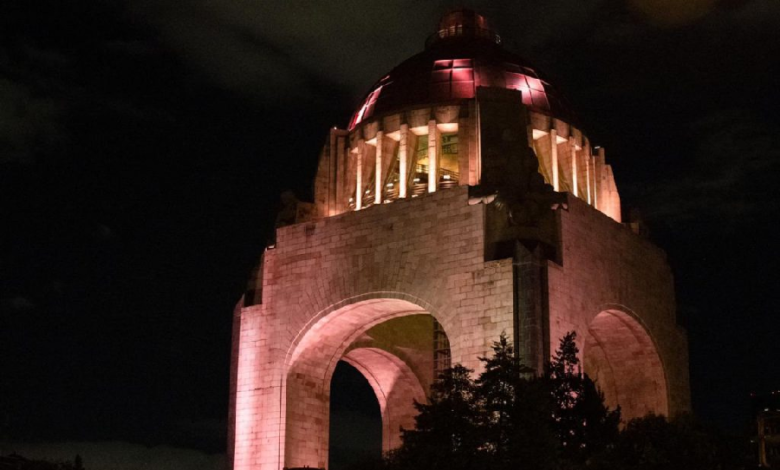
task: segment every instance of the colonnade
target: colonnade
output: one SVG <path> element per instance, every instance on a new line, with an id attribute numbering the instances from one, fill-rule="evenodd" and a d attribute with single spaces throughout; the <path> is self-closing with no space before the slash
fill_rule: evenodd
<path id="1" fill-rule="evenodd" d="M 382 204 L 437 191 L 455 185 L 478 185 L 480 180 L 480 164 L 478 103 L 444 106 L 411 111 L 365 123 L 351 131 L 331 128 L 329 141 L 323 150 L 317 175 L 315 200 L 320 215 L 330 216 L 351 210 L 362 210 L 376 204 Z M 530 112 L 529 141 L 539 161 L 539 171 L 554 190 L 573 194 L 616 221 L 621 222 L 620 200 L 611 166 L 606 164 L 605 151 L 600 147 L 592 147 L 588 139 L 575 127 L 553 118 Z M 455 141 L 457 146 L 457 156 L 442 153 L 443 135 Z M 427 139 L 427 148 L 422 155 L 418 153 L 421 147 L 419 139 Z M 442 166 L 444 156 L 458 161 L 447 161 L 448 169 Z"/>

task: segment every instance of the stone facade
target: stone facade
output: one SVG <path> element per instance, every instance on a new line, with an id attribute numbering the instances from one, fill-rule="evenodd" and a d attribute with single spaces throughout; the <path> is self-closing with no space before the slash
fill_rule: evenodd
<path id="1" fill-rule="evenodd" d="M 426 103 L 373 115 L 373 103 L 390 82 L 384 81 L 367 99 L 348 130 L 333 129 L 320 157 L 313 204 L 300 211 L 290 206 L 273 244 L 267 247 L 246 294 L 234 311 L 229 442 L 229 454 L 235 470 L 279 470 L 285 467 L 326 467 L 328 463 L 329 399 L 332 373 L 342 359 L 361 372 L 375 391 L 382 415 L 384 451 L 399 446 L 400 428 L 414 425 L 413 400 L 424 400 L 442 357 L 477 370 L 501 332 L 511 336 L 524 363 L 540 371 L 564 333 L 577 331 L 584 368 L 603 390 L 608 404 L 622 407 L 624 419 L 652 412 L 671 415 L 690 410 L 686 335 L 676 323 L 673 279 L 664 253 L 620 222 L 620 198 L 602 149 L 593 148 L 579 129 L 532 107 L 524 89 L 479 86 L 468 99 L 445 103 Z M 461 41 L 433 50 L 435 70 L 444 54 L 464 54 Z M 494 52 L 462 61 L 477 70 Z"/>
<path id="2" fill-rule="evenodd" d="M 486 204 L 469 205 L 468 188 L 461 187 L 362 211 L 280 228 L 275 248 L 265 251 L 262 303 L 240 309 L 235 316 L 235 420 L 234 469 L 279 469 L 285 466 L 327 466 L 330 377 L 338 360 L 345 359 L 367 374 L 366 357 L 389 348 L 366 346 L 366 332 L 394 318 L 430 314 L 442 325 L 449 338 L 452 360 L 478 370 L 478 357 L 489 353 L 491 344 L 503 332 L 514 332 L 513 258 L 484 261 Z M 578 199 L 568 197 L 568 210 L 559 209 L 554 213 L 561 226 L 562 262 L 546 261 L 546 289 L 549 302 L 549 322 L 544 345 L 546 357 L 565 331 L 577 331 L 580 338 L 592 338 L 591 326 L 600 315 L 618 316 L 622 329 L 636 328 L 635 332 L 601 333 L 616 350 L 591 352 L 591 342 L 580 343 L 586 366 L 613 368 L 612 374 L 599 373 L 599 384 L 611 381 L 606 393 L 613 404 L 623 396 L 632 401 L 620 403 L 628 417 L 652 411 L 668 414 L 689 410 L 686 337 L 675 323 L 672 278 L 663 252 Z M 372 387 L 403 398 L 380 403 L 385 421 L 392 421 L 393 403 L 407 425 L 410 404 L 424 387 L 423 372 L 411 372 L 425 361 L 412 356 L 403 358 L 385 352 L 376 370 L 401 369 L 404 379 L 381 386 L 371 379 Z M 397 433 L 397 426 L 385 427 L 386 432 Z M 397 445 L 397 436 L 384 437 Z"/>
<path id="3" fill-rule="evenodd" d="M 275 248 L 264 253 L 262 303 L 242 309 L 236 320 L 240 326 L 236 343 L 240 347 L 235 356 L 236 378 L 235 468 L 274 468 L 302 466 L 324 467 L 327 463 L 327 436 L 330 377 L 338 360 L 374 326 L 397 317 L 424 314 L 433 315 L 449 335 L 453 361 L 476 367 L 478 358 L 501 332 L 512 330 L 512 303 L 511 260 L 485 262 L 483 256 L 483 206 L 469 206 L 467 188 L 462 187 L 416 198 L 279 229 Z"/>

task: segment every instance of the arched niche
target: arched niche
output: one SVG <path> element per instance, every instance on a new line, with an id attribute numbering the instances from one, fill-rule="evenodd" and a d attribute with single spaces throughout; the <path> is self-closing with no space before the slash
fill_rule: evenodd
<path id="1" fill-rule="evenodd" d="M 667 383 L 663 365 L 654 342 L 644 326 L 630 314 L 619 310 L 603 310 L 589 324 L 585 337 L 583 354 L 584 370 L 596 383 L 604 394 L 606 404 L 611 408 L 621 406 L 622 418 L 625 422 L 651 413 L 665 415 L 669 413 Z"/>
<path id="2" fill-rule="evenodd" d="M 409 366 L 397 357 L 384 350 L 375 348 L 358 348 L 349 351 L 342 359 L 354 367 L 363 374 L 373 389 L 379 404 L 382 421 L 382 451 L 386 452 L 396 448 L 401 445 L 401 429 L 410 429 L 414 428 L 417 412 L 414 406 L 415 401 L 422 403 L 426 401 L 426 394 L 420 381 Z"/>
<path id="3" fill-rule="evenodd" d="M 424 401 L 429 378 L 420 372 L 433 367 L 433 319 L 431 313 L 420 306 L 407 300 L 391 298 L 375 298 L 346 305 L 316 319 L 297 340 L 295 346 L 287 356 L 282 408 L 285 418 L 283 425 L 285 467 L 325 467 L 328 461 L 329 439 L 329 400 L 332 374 L 339 360 L 344 360 L 358 369 L 368 380 L 377 395 L 383 419 L 383 450 L 389 450 L 400 444 L 400 427 L 413 427 L 415 411 L 413 405 L 413 400 Z M 430 346 L 429 365 L 425 365 L 419 353 L 403 343 L 403 332 L 399 333 L 398 328 L 386 326 L 394 322 L 408 325 L 423 317 L 428 319 Z M 381 335 L 382 331 L 394 333 Z"/>

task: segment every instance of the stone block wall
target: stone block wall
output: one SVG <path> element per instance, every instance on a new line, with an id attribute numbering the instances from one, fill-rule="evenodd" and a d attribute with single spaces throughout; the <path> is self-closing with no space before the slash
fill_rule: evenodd
<path id="1" fill-rule="evenodd" d="M 499 333 L 512 330 L 512 303 L 511 260 L 484 263 L 484 205 L 468 206 L 467 187 L 461 187 L 279 229 L 275 248 L 264 253 L 262 304 L 242 310 L 237 365 L 235 469 L 278 469 L 284 466 L 324 467 L 327 463 L 327 438 L 329 382 L 335 363 L 359 335 L 378 322 L 404 315 L 426 312 L 435 316 L 449 336 L 453 361 L 477 368 L 477 357 L 486 354 Z"/>
<path id="2" fill-rule="evenodd" d="M 235 372 L 234 423 L 235 439 L 231 446 L 235 470 L 278 470 L 284 467 L 327 467 L 330 379 L 336 364 L 341 359 L 364 364 L 365 373 L 377 373 L 372 387 L 383 391 L 393 370 L 406 382 L 397 389 L 396 397 L 416 396 L 425 384 L 414 371 L 420 365 L 406 358 L 393 356 L 387 364 L 359 349 L 367 331 L 392 319 L 410 315 L 433 314 L 449 336 L 452 361 L 479 370 L 478 356 L 488 355 L 491 345 L 503 331 L 512 337 L 514 300 L 512 259 L 485 262 L 485 204 L 468 205 L 468 187 L 455 188 L 278 229 L 276 247 L 265 252 L 262 270 L 262 298 L 258 304 L 236 312 L 234 364 Z M 577 330 L 586 366 L 594 371 L 615 369 L 598 376 L 611 395 L 634 404 L 631 412 L 639 413 L 645 405 L 671 415 L 690 409 L 686 334 L 676 324 L 672 276 L 662 251 L 578 198 L 569 197 L 567 210 L 557 211 L 562 265 L 547 261 L 547 330 L 552 351 L 565 332 Z M 410 421 L 404 410 L 382 414 L 392 426 Z M 385 435 L 386 445 L 397 445 L 397 438 Z M 386 345 L 374 351 L 385 355 L 393 349 Z M 603 349 L 593 346 L 595 339 L 605 340 Z M 652 371 L 645 377 L 635 373 L 646 369 Z"/>
<path id="3" fill-rule="evenodd" d="M 673 277 L 664 252 L 650 242 L 636 235 L 627 227 L 620 224 L 576 198 L 568 197 L 568 211 L 559 212 L 562 249 L 562 266 L 549 262 L 548 281 L 551 350 L 566 331 L 576 331 L 580 340 L 581 353 L 587 357 L 587 350 L 583 346 L 595 319 L 600 313 L 608 311 L 623 312 L 626 324 L 638 323 L 648 335 L 660 358 L 668 389 L 668 410 L 657 410 L 673 415 L 690 409 L 687 336 L 676 320 Z M 642 341 L 641 331 L 637 331 L 637 341 Z"/>

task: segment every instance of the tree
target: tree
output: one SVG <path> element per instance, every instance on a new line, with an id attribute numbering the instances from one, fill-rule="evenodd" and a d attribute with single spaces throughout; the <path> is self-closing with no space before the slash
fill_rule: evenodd
<path id="1" fill-rule="evenodd" d="M 521 364 L 512 345 L 503 334 L 493 345 L 493 356 L 481 358 L 485 369 L 474 382 L 470 370 L 458 365 L 446 370 L 433 385 L 429 404 L 414 403 L 419 411 L 415 430 L 404 430 L 402 447 L 389 455 L 380 465 L 365 467 L 377 470 L 510 470 L 521 469 L 544 470 L 561 469 L 618 470 L 734 470 L 748 468 L 735 439 L 721 436 L 685 415 L 669 421 L 664 417 L 651 415 L 630 421 L 623 430 L 619 430 L 620 410 L 610 410 L 604 404 L 604 398 L 594 382 L 581 371 L 575 333 L 571 332 L 562 338 L 553 358 L 540 377 Z"/>
<path id="2" fill-rule="evenodd" d="M 4 456 L 0 455 L 0 468 L 4 469 L 27 470 L 84 470 L 83 463 L 80 456 L 78 454 L 73 462 L 62 460 L 55 461 L 39 460 L 34 460 L 28 459 L 17 454 L 12 454 Z"/>
<path id="3" fill-rule="evenodd" d="M 617 438 L 620 420 L 620 409 L 610 410 L 605 406 L 603 394 L 589 377 L 581 371 L 578 355 L 579 351 L 576 345 L 576 332 L 569 332 L 561 339 L 559 347 L 547 368 L 545 378 L 551 391 L 554 403 L 552 415 L 554 428 L 561 446 L 562 455 L 564 459 L 577 464 L 584 464 L 595 453 L 601 451 Z"/>
<path id="4" fill-rule="evenodd" d="M 459 364 L 444 372 L 433 385 L 428 404 L 414 403 L 420 414 L 416 418 L 416 429 L 403 431 L 403 445 L 385 460 L 385 468 L 392 470 L 465 470 L 489 468 L 498 470 L 524 468 L 537 470 L 572 469 L 586 464 L 593 455 L 609 447 L 616 439 L 620 417 L 619 410 L 611 411 L 604 406 L 603 399 L 594 382 L 580 372 L 576 335 L 570 332 L 561 341 L 559 349 L 540 377 L 521 363 L 513 346 L 504 333 L 493 345 L 491 356 L 480 358 L 485 367 L 475 382 L 470 371 Z"/>
<path id="5" fill-rule="evenodd" d="M 544 469 L 553 467 L 556 445 L 550 424 L 551 401 L 542 381 L 532 375 L 533 370 L 520 363 L 512 344 L 508 342 L 506 335 L 502 334 L 497 342 L 493 344 L 493 356 L 480 358 L 484 365 L 484 369 L 475 383 L 479 402 L 481 434 L 484 438 L 485 463 L 488 468 L 499 469 L 517 468 L 519 462 L 527 468 Z"/>
<path id="6" fill-rule="evenodd" d="M 668 421 L 664 416 L 651 415 L 631 420 L 617 438 L 614 446 L 594 458 L 593 470 L 610 470 L 614 469 L 635 470 L 661 470 L 672 469 L 701 470 L 734 470 L 748 467 L 744 461 L 736 439 L 726 437 L 705 427 L 688 415 L 682 415 Z"/>
<path id="7" fill-rule="evenodd" d="M 509 452 L 516 429 L 515 414 L 519 390 L 521 386 L 521 367 L 514 353 L 513 346 L 508 343 L 506 336 L 503 332 L 499 339 L 493 346 L 493 356 L 479 358 L 484 364 L 484 370 L 476 381 L 477 392 L 482 418 L 479 423 L 485 440 L 484 448 L 500 462 L 509 456 Z"/>
<path id="8" fill-rule="evenodd" d="M 477 426 L 478 416 L 474 383 L 470 375 L 472 371 L 460 365 L 456 365 L 443 372 L 432 386 L 428 404 L 414 403 L 419 413 L 415 419 L 416 429 L 402 431 L 403 446 L 389 456 L 389 467 L 401 470 L 427 469 L 432 470 L 467 470 L 480 468 L 478 455 L 480 446 L 480 440 Z"/>

